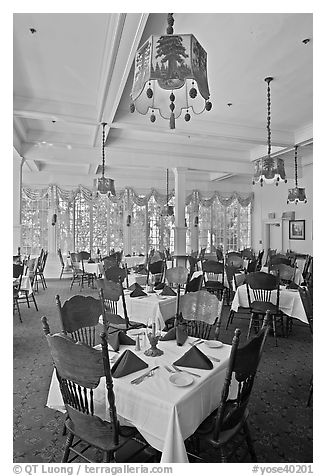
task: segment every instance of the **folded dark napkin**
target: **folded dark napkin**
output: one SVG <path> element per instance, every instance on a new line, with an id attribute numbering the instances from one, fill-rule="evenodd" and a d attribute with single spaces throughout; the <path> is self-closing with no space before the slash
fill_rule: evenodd
<path id="1" fill-rule="evenodd" d="M 132 339 L 122 331 L 119 331 L 108 335 L 107 340 L 110 345 L 114 351 L 120 350 L 119 349 L 120 345 L 134 345 L 136 344 L 135 340 Z"/>
<path id="2" fill-rule="evenodd" d="M 139 257 L 144 257 L 144 254 L 139 254 Z"/>
<path id="3" fill-rule="evenodd" d="M 90 260 L 89 258 L 88 263 L 95 263 L 95 261 L 91 259 Z"/>
<path id="4" fill-rule="evenodd" d="M 132 291 L 131 295 L 130 293 L 130 297 L 134 297 L 147 296 L 147 294 L 143 291 L 141 287 L 140 288 L 136 287 L 134 291 Z"/>
<path id="5" fill-rule="evenodd" d="M 143 289 L 140 284 L 139 284 L 136 282 L 134 283 L 128 287 L 128 290 L 133 291 L 137 288 L 140 288 L 142 291 Z"/>
<path id="6" fill-rule="evenodd" d="M 175 340 L 176 338 L 176 327 L 174 327 L 168 331 L 164 336 L 160 337 L 161 342 L 162 341 Z"/>
<path id="7" fill-rule="evenodd" d="M 184 367 L 196 368 L 201 369 L 205 369 L 209 370 L 213 368 L 213 365 L 209 358 L 198 349 L 197 346 L 192 346 L 182 357 L 173 363 L 174 365 Z"/>
<path id="8" fill-rule="evenodd" d="M 299 289 L 299 285 L 298 285 L 294 282 L 289 283 L 286 287 L 286 289 Z"/>
<path id="9" fill-rule="evenodd" d="M 125 257 L 132 257 L 130 256 L 132 255 L 129 254 L 125 255 Z"/>
<path id="10" fill-rule="evenodd" d="M 158 283 L 158 284 L 154 286 L 155 291 L 156 290 L 159 290 L 164 289 L 165 285 L 164 283 Z"/>
<path id="11" fill-rule="evenodd" d="M 138 357 L 138 356 L 128 349 L 116 360 L 116 361 L 112 367 L 111 371 L 113 378 L 119 378 L 146 368 L 148 367 L 148 364 Z"/>
<path id="12" fill-rule="evenodd" d="M 162 296 L 176 296 L 176 292 L 169 286 L 165 285 L 162 292 L 161 293 Z"/>
<path id="13" fill-rule="evenodd" d="M 165 335 L 165 336 L 161 337 L 160 340 L 165 341 L 171 340 L 175 340 L 177 341 L 177 345 L 182 346 L 185 342 L 186 341 L 188 336 L 187 332 L 186 327 L 181 324 L 176 326 L 178 327 L 174 327 L 168 331 Z"/>

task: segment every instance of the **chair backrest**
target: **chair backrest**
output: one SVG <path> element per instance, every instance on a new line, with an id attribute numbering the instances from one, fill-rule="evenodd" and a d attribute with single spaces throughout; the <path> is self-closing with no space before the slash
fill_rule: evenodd
<path id="1" fill-rule="evenodd" d="M 217 320 L 221 314 L 223 303 L 223 298 L 221 302 L 215 294 L 210 293 L 204 289 L 199 291 L 187 293 L 180 297 L 180 311 L 184 319 L 189 320 L 194 320 L 203 321 L 213 325 Z"/>
<path id="2" fill-rule="evenodd" d="M 240 329 L 236 329 L 234 334 L 230 356 L 220 403 L 218 407 L 217 415 L 213 432 L 213 439 L 217 442 L 221 431 L 229 430 L 236 427 L 242 420 L 245 414 L 254 382 L 255 377 L 262 354 L 263 349 L 269 327 L 268 323 L 269 315 L 264 318 L 264 324 L 262 328 L 256 336 L 241 347 L 239 347 Z M 235 398 L 229 399 L 229 393 L 232 376 L 237 384 L 237 390 Z"/>
<path id="3" fill-rule="evenodd" d="M 115 283 L 119 283 L 121 278 L 122 283 L 126 278 L 127 276 L 127 270 L 126 268 L 122 268 L 117 265 L 115 265 L 105 270 L 105 276 L 108 281 L 114 281 Z"/>
<path id="4" fill-rule="evenodd" d="M 250 261 L 249 261 L 246 272 L 249 273 L 256 272 L 258 263 L 258 259 L 254 259 Z"/>
<path id="5" fill-rule="evenodd" d="M 185 290 L 185 294 L 190 292 L 194 292 L 198 291 L 202 288 L 203 274 L 201 274 L 197 276 L 188 281 L 186 284 Z"/>
<path id="6" fill-rule="evenodd" d="M 265 266 L 268 266 L 271 256 L 272 256 L 276 255 L 276 251 L 278 250 L 269 248 L 267 251 Z"/>
<path id="7" fill-rule="evenodd" d="M 243 268 L 243 258 L 240 253 L 234 252 L 230 252 L 226 254 L 225 260 L 225 264 L 231 266 L 233 266 L 237 268 Z"/>
<path id="8" fill-rule="evenodd" d="M 279 306 L 279 277 L 267 273 L 261 272 L 255 272 L 246 275 L 247 294 L 248 298 L 249 306 L 250 308 L 252 300 L 250 294 L 250 290 L 252 290 L 255 302 L 256 301 L 270 302 L 272 295 L 272 291 L 276 290 L 276 306 Z"/>
<path id="9" fill-rule="evenodd" d="M 77 343 L 63 334 L 51 334 L 46 317 L 42 317 L 43 328 L 49 347 L 55 368 L 63 400 L 69 417 L 79 438 L 92 442 L 97 439 L 99 435 L 104 439 L 107 434 L 108 441 L 113 441 L 116 446 L 119 442 L 119 424 L 117 416 L 111 371 L 110 367 L 107 344 L 105 333 L 101 333 L 101 352 L 89 346 Z M 94 389 L 98 387 L 102 377 L 106 378 L 106 384 L 110 418 L 110 424 L 105 422 L 95 415 L 96 409 L 96 402 L 94 398 Z"/>
<path id="10" fill-rule="evenodd" d="M 313 302 L 312 295 L 309 291 L 309 289 L 306 289 L 302 287 L 298 287 L 302 303 L 304 307 L 305 311 L 309 324 L 311 332 L 312 334 L 313 330 Z"/>
<path id="11" fill-rule="evenodd" d="M 39 263 L 38 270 L 39 268 L 39 271 L 43 273 L 45 268 L 46 263 L 48 255 L 48 251 L 44 252 L 42 257 Z"/>
<path id="12" fill-rule="evenodd" d="M 180 324 L 185 327 L 186 332 L 188 336 L 203 339 L 209 339 L 212 330 L 214 326 L 213 325 L 203 321 L 197 320 L 189 320 L 181 319 Z"/>
<path id="13" fill-rule="evenodd" d="M 282 264 L 271 264 L 269 269 L 270 273 L 274 274 L 279 277 L 280 281 L 283 282 L 289 282 L 294 281 L 295 274 L 296 270 L 295 268 L 289 265 L 281 263 Z"/>
<path id="14" fill-rule="evenodd" d="M 64 268 L 65 265 L 64 262 L 62 254 L 60 247 L 58 250 L 58 254 L 61 266 Z"/>
<path id="15" fill-rule="evenodd" d="M 21 255 L 13 255 L 13 263 L 17 264 L 21 264 L 22 260 L 21 259 Z"/>
<path id="16" fill-rule="evenodd" d="M 218 261 L 224 261 L 224 256 L 222 250 L 218 248 L 216 248 L 216 257 Z"/>
<path id="17" fill-rule="evenodd" d="M 264 250 L 262 250 L 258 253 L 256 269 L 258 272 L 261 269 L 262 265 L 262 261 L 264 253 Z"/>
<path id="18" fill-rule="evenodd" d="M 218 261 L 209 260 L 202 262 L 202 270 L 203 272 L 208 274 L 209 275 L 223 275 L 224 277 L 224 264 Z"/>
<path id="19" fill-rule="evenodd" d="M 117 260 L 115 255 L 111 255 L 113 256 L 107 256 L 102 259 L 104 271 L 105 271 L 112 267 L 116 267 L 117 265 Z"/>
<path id="20" fill-rule="evenodd" d="M 187 259 L 188 259 L 189 264 L 190 268 L 190 276 L 192 276 L 192 275 L 197 268 L 198 259 L 197 258 L 190 255 L 189 255 Z"/>
<path id="21" fill-rule="evenodd" d="M 227 265 L 226 264 L 225 269 L 226 275 L 229 287 L 230 290 L 231 288 L 231 291 L 234 287 L 237 288 L 239 284 L 239 282 L 237 279 L 237 274 L 239 270 L 239 268 L 235 266 Z M 242 273 L 240 276 L 244 276 Z"/>
<path id="22" fill-rule="evenodd" d="M 255 254 L 252 248 L 245 248 L 240 252 L 242 257 L 251 260 L 255 258 Z"/>
<path id="23" fill-rule="evenodd" d="M 13 263 L 13 278 L 17 279 L 18 278 L 23 275 L 24 265 L 20 264 Z"/>
<path id="24" fill-rule="evenodd" d="M 155 283 L 161 282 L 163 281 L 165 266 L 165 261 L 163 260 L 159 260 L 161 261 L 150 262 L 148 265 L 147 283 L 148 285 L 149 276 L 150 274 L 155 276 Z"/>
<path id="25" fill-rule="evenodd" d="M 67 333 L 75 340 L 82 342 L 91 346 L 95 346 L 96 336 L 96 330 L 101 327 L 96 327 L 99 322 L 99 318 L 102 313 L 101 301 L 91 296 L 86 296 L 76 295 L 65 301 L 62 307 L 59 295 L 56 295 L 56 302 L 58 309 L 62 330 L 62 332 Z"/>
<path id="26" fill-rule="evenodd" d="M 173 267 L 166 270 L 166 276 L 165 276 L 168 282 L 168 284 L 178 284 L 183 285 L 187 283 L 188 277 L 189 272 L 187 268 L 180 266 L 175 266 L 177 267 Z"/>
<path id="27" fill-rule="evenodd" d="M 103 322 L 106 328 L 110 322 L 109 318 L 109 314 L 118 315 L 118 302 L 121 296 L 124 314 L 124 318 L 126 322 L 126 329 L 128 329 L 130 324 L 122 283 L 122 280 L 118 283 L 103 278 L 101 279 L 97 279 L 96 284 L 98 289 L 102 307 Z"/>
<path id="28" fill-rule="evenodd" d="M 30 258 L 32 259 L 28 259 L 26 263 L 25 275 L 28 275 L 30 279 L 32 285 L 33 287 L 34 280 L 36 276 L 38 264 L 38 258 Z"/>
<path id="29" fill-rule="evenodd" d="M 285 255 L 277 254 L 270 256 L 268 267 L 269 265 L 269 270 L 272 265 L 283 264 L 291 266 L 291 259 L 286 257 Z"/>

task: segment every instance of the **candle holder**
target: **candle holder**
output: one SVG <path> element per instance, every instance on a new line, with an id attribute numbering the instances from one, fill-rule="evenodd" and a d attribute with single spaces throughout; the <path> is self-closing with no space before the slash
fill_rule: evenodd
<path id="1" fill-rule="evenodd" d="M 162 355 L 164 352 L 160 349 L 157 348 L 157 344 L 159 340 L 160 336 L 159 335 L 155 335 L 152 333 L 148 333 L 147 336 L 151 347 L 144 352 L 144 355 L 154 357 Z"/>

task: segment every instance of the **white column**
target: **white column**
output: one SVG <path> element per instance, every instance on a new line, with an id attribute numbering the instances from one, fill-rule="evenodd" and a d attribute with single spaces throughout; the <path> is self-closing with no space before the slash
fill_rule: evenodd
<path id="1" fill-rule="evenodd" d="M 13 254 L 16 255 L 19 247 L 21 247 L 21 204 L 22 182 L 22 169 L 24 160 L 14 149 L 13 158 Z"/>
<path id="2" fill-rule="evenodd" d="M 175 168 L 173 170 L 175 178 L 175 221 L 174 244 L 174 255 L 179 256 L 186 256 L 186 237 L 185 216 L 185 209 L 186 187 L 186 168 Z M 180 260 L 180 265 L 184 265 L 184 260 Z"/>

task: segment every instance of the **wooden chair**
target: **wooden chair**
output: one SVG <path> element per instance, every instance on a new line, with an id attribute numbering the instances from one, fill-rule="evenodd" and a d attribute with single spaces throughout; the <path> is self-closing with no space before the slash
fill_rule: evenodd
<path id="1" fill-rule="evenodd" d="M 180 312 L 182 315 L 182 319 L 189 323 L 189 328 L 193 329 L 189 335 L 193 335 L 193 333 L 200 332 L 202 328 L 202 333 L 208 336 L 213 326 L 215 326 L 215 338 L 217 339 L 219 336 L 221 324 L 221 318 L 223 306 L 223 295 L 220 301 L 215 294 L 210 293 L 205 290 L 199 290 L 201 291 L 191 292 L 180 297 Z M 203 326 L 203 324 L 190 324 L 191 321 L 196 321 L 208 324 L 208 326 Z M 209 338 L 198 335 L 197 337 L 208 339 Z"/>
<path id="2" fill-rule="evenodd" d="M 270 272 L 271 267 L 275 265 L 284 264 L 288 266 L 291 266 L 291 259 L 286 257 L 285 255 L 279 254 L 275 254 L 270 257 L 268 265 L 268 271 Z"/>
<path id="3" fill-rule="evenodd" d="M 201 424 L 192 437 L 186 441 L 186 448 L 191 461 L 193 457 L 198 462 L 220 462 L 225 463 L 237 457 L 238 450 L 247 448 L 244 458 L 249 453 L 253 462 L 257 462 L 257 458 L 251 437 L 248 422 L 249 413 L 248 406 L 255 378 L 263 350 L 268 330 L 268 316 L 266 316 L 263 327 L 255 337 L 240 347 L 239 343 L 241 331 L 237 328 L 234 334 L 230 356 L 220 402 L 216 410 Z M 237 391 L 230 393 L 231 381 L 233 381 Z"/>
<path id="4" fill-rule="evenodd" d="M 112 256 L 107 256 L 102 259 L 103 266 L 104 270 L 105 271 L 112 267 L 116 267 L 117 265 L 117 260 L 116 255 L 110 255 Z"/>
<path id="5" fill-rule="evenodd" d="M 247 274 L 245 273 L 239 273 L 239 269 L 237 267 L 225 265 L 225 269 L 229 287 L 227 291 L 228 301 L 228 306 L 233 301 L 234 295 L 238 287 L 239 286 L 245 283 L 246 278 Z M 226 326 L 226 331 L 229 325 L 231 325 L 235 316 L 235 312 L 230 308 L 229 314 Z M 246 318 L 250 318 L 250 313 L 248 316 L 248 308 L 239 308 L 237 312 L 237 317 L 240 313 L 245 315 Z"/>
<path id="6" fill-rule="evenodd" d="M 257 260 L 256 271 L 260 271 L 262 266 L 262 262 L 264 253 L 264 250 L 261 250 L 258 254 Z"/>
<path id="7" fill-rule="evenodd" d="M 271 256 L 272 256 L 276 255 L 276 251 L 278 250 L 269 248 L 267 251 L 266 259 L 265 264 L 266 265 L 263 265 L 268 267 Z"/>
<path id="8" fill-rule="evenodd" d="M 25 264 L 25 269 L 24 274 L 29 277 L 31 284 L 32 288 L 32 292 L 30 293 L 26 290 L 21 292 L 19 298 L 19 302 L 26 302 L 28 307 L 30 308 L 29 298 L 30 299 L 31 298 L 34 304 L 36 311 L 38 311 L 38 307 L 36 301 L 34 292 L 34 288 L 36 273 L 36 271 L 38 263 L 38 258 L 31 258 L 33 259 L 28 259 Z"/>
<path id="9" fill-rule="evenodd" d="M 277 346 L 276 323 L 277 317 L 280 324 L 281 324 L 282 336 L 284 336 L 283 319 L 283 314 L 279 309 L 279 293 L 280 295 L 279 281 L 278 277 L 273 275 L 262 272 L 247 274 L 246 279 L 247 293 L 250 312 L 251 316 L 248 330 L 247 339 L 249 339 L 253 324 L 256 329 L 260 326 L 260 319 L 266 315 L 267 310 L 269 309 L 272 320 L 272 324 L 275 342 L 276 347 Z M 272 295 L 273 291 L 276 295 L 276 304 L 271 302 Z"/>
<path id="10" fill-rule="evenodd" d="M 128 315 L 126 303 L 123 288 L 121 281 L 118 283 L 103 278 L 101 279 L 97 279 L 96 283 L 100 298 L 102 309 L 103 322 L 106 329 L 111 328 L 114 330 L 122 330 L 126 332 L 130 329 L 137 329 L 147 327 L 144 324 L 130 320 Z M 118 313 L 118 302 L 121 297 L 124 314 L 124 319 Z"/>
<path id="11" fill-rule="evenodd" d="M 86 273 L 84 264 L 85 260 L 86 262 L 91 258 L 91 254 L 86 251 L 82 251 L 77 254 L 78 261 L 81 263 L 82 269 L 82 273 L 80 285 L 81 289 L 83 288 L 84 281 L 86 281 L 89 287 L 91 283 L 94 288 L 94 281 L 96 278 L 96 274 L 94 273 L 87 272 Z"/>
<path id="12" fill-rule="evenodd" d="M 127 267 L 122 267 L 115 265 L 105 270 L 105 277 L 108 281 L 112 281 L 119 284 L 121 279 L 122 284 L 126 278 L 127 282 L 127 288 L 128 286 L 128 274 Z"/>
<path id="13" fill-rule="evenodd" d="M 38 260 L 38 267 L 37 265 L 35 280 L 36 288 L 38 291 L 38 278 L 39 276 L 43 289 L 46 289 L 47 287 L 46 281 L 44 275 L 44 271 L 48 255 L 48 254 L 47 250 L 46 252 L 42 250 L 44 252 L 42 253 Z"/>
<path id="14" fill-rule="evenodd" d="M 225 288 L 224 283 L 224 264 L 216 261 L 209 260 L 203 262 L 202 266 L 202 270 L 204 274 L 204 283 L 205 289 L 210 292 L 217 295 L 219 297 L 221 297 Z"/>
<path id="15" fill-rule="evenodd" d="M 252 248 L 245 248 L 240 252 L 241 256 L 245 259 L 251 260 L 255 259 L 255 254 Z"/>
<path id="16" fill-rule="evenodd" d="M 61 392 L 68 416 L 65 422 L 67 433 L 62 462 L 73 462 L 77 457 L 89 463 L 97 462 L 90 459 L 93 448 L 103 451 L 102 462 L 107 463 L 117 462 L 116 452 L 137 435 L 137 430 L 132 427 L 120 427 L 116 410 L 112 376 L 105 333 L 101 333 L 101 350 L 97 350 L 89 346 L 79 344 L 62 334 L 51 334 L 46 317 L 42 317 L 44 332 L 49 346 Z M 95 399 L 96 391 L 103 376 L 105 380 L 110 418 L 110 422 L 104 420 L 96 415 L 97 404 Z M 141 450 L 148 445 L 145 442 Z"/>
<path id="17" fill-rule="evenodd" d="M 16 281 L 14 282 L 13 289 L 13 311 L 14 313 L 16 309 L 17 310 L 19 317 L 20 322 L 23 322 L 22 321 L 19 304 L 19 300 L 22 277 L 23 275 L 24 265 L 20 264 L 15 264 L 14 262 L 13 267 L 13 277 Z"/>
<path id="18" fill-rule="evenodd" d="M 158 260 L 160 261 L 150 262 L 148 266 L 147 280 L 147 284 L 149 284 L 149 281 L 151 275 L 155 281 L 155 285 L 159 283 L 163 282 L 164 278 L 165 266 L 165 261 L 163 260 Z"/>
<path id="19" fill-rule="evenodd" d="M 188 259 L 190 270 L 189 274 L 190 274 L 191 277 L 195 271 L 198 271 L 198 261 L 199 261 L 197 257 L 192 257 L 194 256 L 189 255 L 187 259 Z"/>
<path id="20" fill-rule="evenodd" d="M 68 272 L 71 276 L 72 270 L 72 269 L 70 266 L 67 270 L 63 258 L 62 253 L 60 247 L 58 250 L 58 254 L 61 266 L 61 270 L 59 279 L 61 279 L 63 275 L 64 274 L 68 274 Z"/>
<path id="21" fill-rule="evenodd" d="M 66 300 L 62 307 L 59 295 L 55 295 L 56 304 L 58 309 L 62 332 L 69 335 L 73 339 L 84 343 L 93 347 L 100 342 L 96 342 L 96 335 L 99 335 L 104 328 L 99 324 L 99 318 L 102 313 L 102 308 L 101 301 L 91 296 L 76 295 Z"/>

